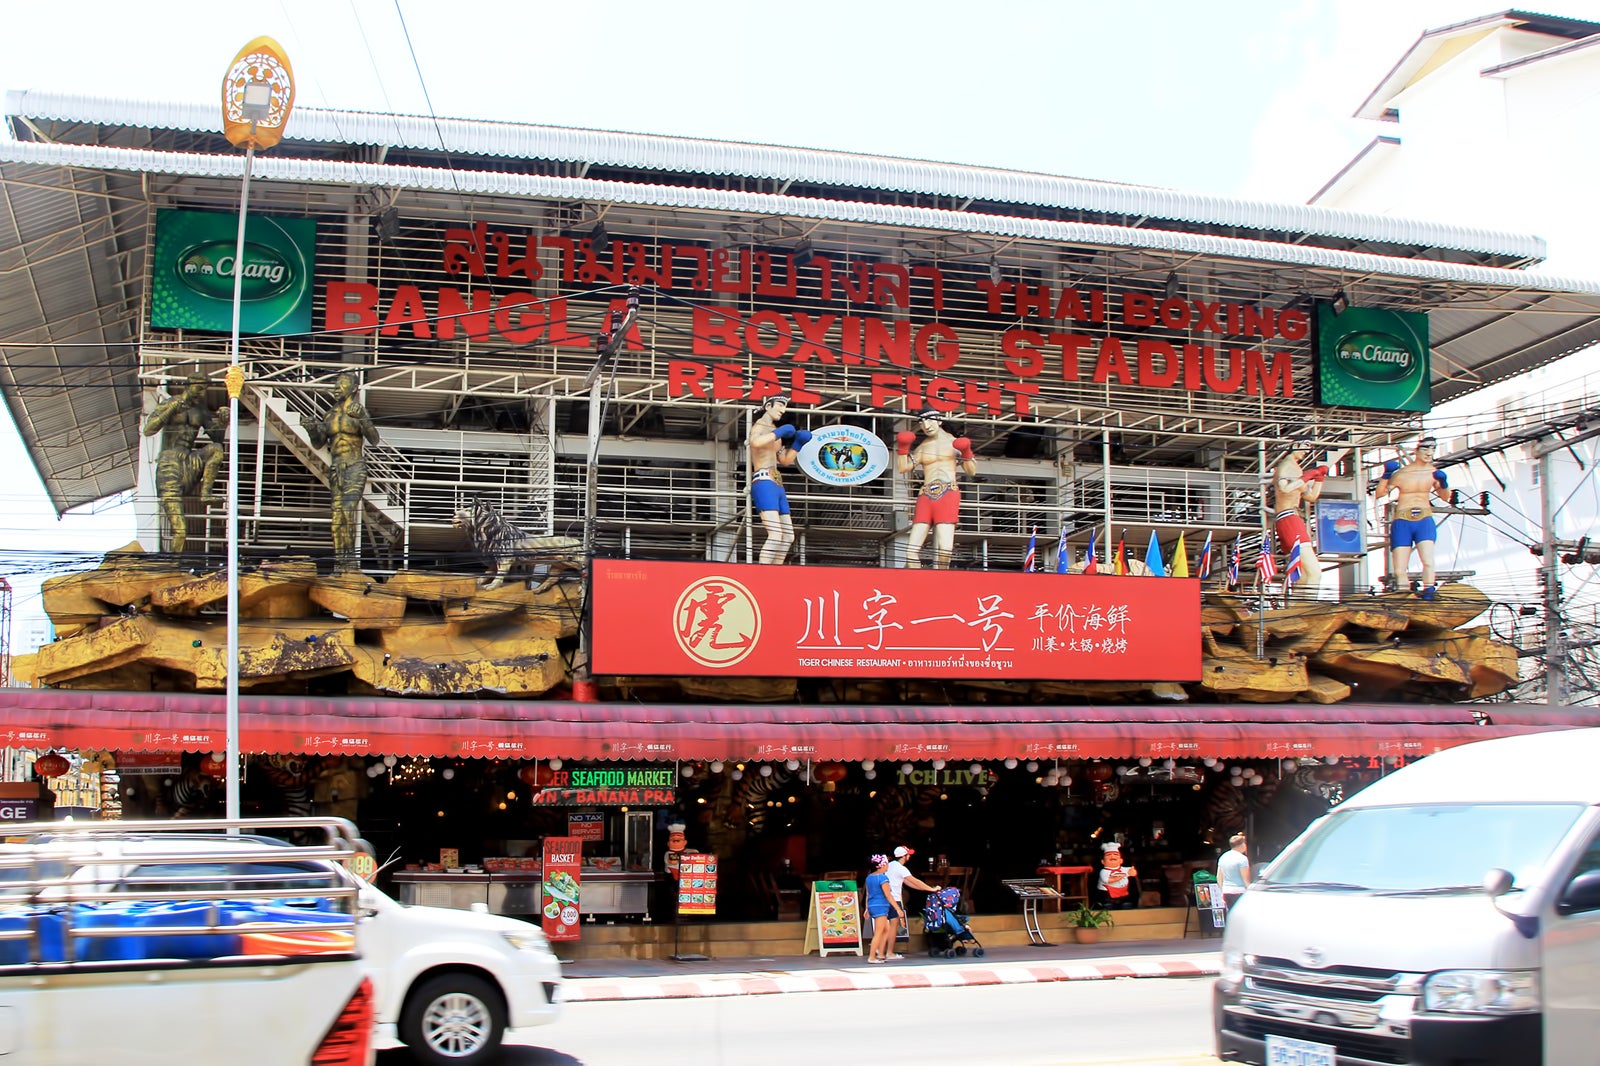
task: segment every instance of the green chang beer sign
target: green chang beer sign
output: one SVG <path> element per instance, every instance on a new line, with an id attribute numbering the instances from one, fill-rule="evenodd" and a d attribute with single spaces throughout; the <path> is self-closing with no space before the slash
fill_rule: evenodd
<path id="1" fill-rule="evenodd" d="M 1431 409 L 1431 383 L 1428 315 L 1421 313 L 1350 307 L 1338 315 L 1329 304 L 1317 305 L 1316 355 L 1319 404 L 1327 406 L 1342 406 L 1395 411 L 1425 412 Z"/>
<path id="2" fill-rule="evenodd" d="M 162 209 L 157 212 L 150 328 L 231 331 L 238 221 L 237 214 Z M 316 220 L 247 215 L 242 275 L 240 333 L 281 335 L 311 332 L 312 302 Z"/>

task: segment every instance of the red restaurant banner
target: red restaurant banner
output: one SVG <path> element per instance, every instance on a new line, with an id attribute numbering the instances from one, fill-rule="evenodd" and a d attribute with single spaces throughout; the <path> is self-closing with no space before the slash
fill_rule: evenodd
<path id="1" fill-rule="evenodd" d="M 550 941 L 574 941 L 579 939 L 581 856 L 582 840 L 571 837 L 546 837 L 543 842 L 542 891 L 542 928 Z"/>
<path id="2" fill-rule="evenodd" d="M 595 560 L 593 586 L 592 671 L 601 675 L 704 675 L 1194 681 L 1200 677 L 1200 596 L 1198 579 L 976 571 L 943 571 Z"/>

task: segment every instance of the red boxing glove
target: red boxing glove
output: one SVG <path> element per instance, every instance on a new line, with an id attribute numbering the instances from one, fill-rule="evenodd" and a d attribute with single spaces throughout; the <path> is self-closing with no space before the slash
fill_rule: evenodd
<path id="1" fill-rule="evenodd" d="M 909 455 L 912 444 L 916 441 L 916 434 L 911 431 L 902 431 L 896 435 L 896 450 L 898 455 Z"/>
<path id="2" fill-rule="evenodd" d="M 1329 468 L 1326 466 L 1318 466 L 1305 471 L 1302 475 L 1302 480 L 1306 482 L 1319 481 L 1325 480 L 1329 473 Z"/>
<path id="3" fill-rule="evenodd" d="M 958 437 L 953 440 L 953 445 L 962 460 L 969 461 L 974 459 L 974 452 L 970 439 L 966 437 Z"/>

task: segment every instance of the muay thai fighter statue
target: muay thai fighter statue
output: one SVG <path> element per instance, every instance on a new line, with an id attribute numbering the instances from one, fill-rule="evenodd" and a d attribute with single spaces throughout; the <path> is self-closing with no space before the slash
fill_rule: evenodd
<path id="1" fill-rule="evenodd" d="M 146 437 L 161 433 L 161 448 L 156 461 L 155 480 L 160 509 L 169 529 L 171 552 L 182 553 L 186 548 L 187 524 L 183 503 L 185 496 L 198 490 L 202 504 L 212 502 L 215 480 L 226 454 L 224 447 L 229 421 L 227 407 L 207 410 L 206 395 L 210 382 L 205 374 L 197 372 L 188 376 L 181 394 L 159 403 L 144 422 L 143 433 Z M 202 433 L 207 439 L 203 444 L 199 439 Z"/>
<path id="2" fill-rule="evenodd" d="M 758 513 L 767 536 L 759 555 L 759 563 L 779 564 L 784 563 L 795 538 L 789 501 L 781 480 L 780 465 L 792 465 L 797 461 L 799 452 L 811 438 L 810 432 L 781 423 L 788 406 L 788 395 L 778 394 L 764 400 L 762 414 L 752 425 L 749 437 L 751 474 L 750 491 L 752 506 Z"/>
<path id="3" fill-rule="evenodd" d="M 957 485 L 957 463 L 968 476 L 976 476 L 977 466 L 971 441 L 965 437 L 955 438 L 943 429 L 943 415 L 928 408 L 918 416 L 924 440 L 913 449 L 917 434 L 907 429 L 896 436 L 897 472 L 920 477 L 922 484 L 917 499 L 907 544 L 906 567 L 921 568 L 921 550 L 931 526 L 935 534 L 934 569 L 948 569 L 953 553 L 954 537 L 960 502 L 960 491 Z"/>
<path id="4" fill-rule="evenodd" d="M 322 419 L 308 424 L 307 428 L 313 447 L 328 447 L 330 456 L 331 532 L 336 561 L 335 574 L 359 570 L 359 550 L 356 537 L 357 522 L 367 479 L 364 451 L 365 444 L 377 445 L 380 438 L 374 422 L 357 397 L 359 383 L 355 373 L 345 372 L 338 375 L 333 405 Z"/>
<path id="5" fill-rule="evenodd" d="M 1321 574 L 1321 563 L 1307 526 L 1303 509 L 1319 498 L 1331 464 L 1337 462 L 1344 452 L 1337 453 L 1326 463 L 1308 467 L 1313 445 L 1309 438 L 1300 437 L 1294 440 L 1273 470 L 1274 532 L 1279 548 L 1286 558 L 1290 556 L 1296 543 L 1302 544 L 1301 555 L 1303 586 L 1309 595 L 1315 597 Z"/>
<path id="6" fill-rule="evenodd" d="M 1409 582 L 1409 567 L 1411 551 L 1414 546 L 1422 564 L 1421 587 L 1416 594 L 1423 600 L 1434 600 L 1436 596 L 1435 555 L 1437 528 L 1433 515 L 1432 502 L 1434 497 L 1444 503 L 1454 503 L 1454 494 L 1449 490 L 1446 472 L 1435 467 L 1434 456 L 1437 442 L 1431 434 L 1419 439 L 1411 460 L 1403 464 L 1397 459 L 1386 462 L 1382 476 L 1375 487 L 1375 498 L 1381 505 L 1392 492 L 1396 492 L 1395 508 L 1390 526 L 1391 575 L 1398 587 Z"/>

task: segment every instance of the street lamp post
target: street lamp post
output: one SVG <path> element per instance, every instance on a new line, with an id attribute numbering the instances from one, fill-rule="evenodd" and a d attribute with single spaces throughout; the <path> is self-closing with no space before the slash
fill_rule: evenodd
<path id="1" fill-rule="evenodd" d="M 290 63 L 280 46 L 269 37 L 259 37 L 249 42 L 232 61 L 224 78 L 222 92 L 224 134 L 234 146 L 246 149 L 233 268 L 233 287 L 229 366 L 225 378 L 229 399 L 227 518 L 226 781 L 225 814 L 231 820 L 240 816 L 239 669 L 238 594 L 239 590 L 238 513 L 239 402 L 245 375 L 239 359 L 242 307 L 242 287 L 246 257 L 246 222 L 250 181 L 256 149 L 268 149 L 279 142 L 293 104 L 294 88 Z"/>

